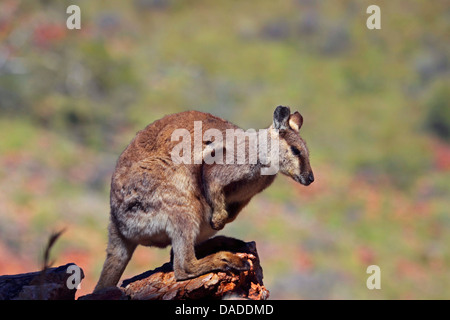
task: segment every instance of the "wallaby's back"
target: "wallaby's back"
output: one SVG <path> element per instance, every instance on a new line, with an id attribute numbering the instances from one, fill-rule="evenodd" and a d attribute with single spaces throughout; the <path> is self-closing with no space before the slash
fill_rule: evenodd
<path id="1" fill-rule="evenodd" d="M 170 158 L 170 153 L 174 147 L 180 141 L 171 141 L 171 135 L 177 129 L 187 129 L 191 134 L 192 140 L 194 133 L 194 121 L 202 121 L 202 133 L 211 128 L 217 129 L 224 132 L 227 129 L 235 129 L 239 127 L 225 120 L 208 113 L 196 111 L 187 111 L 166 116 L 150 124 L 144 129 L 138 132 L 136 136 L 122 154 L 119 159 L 117 164 L 117 168 L 123 166 L 129 166 L 134 162 L 142 160 L 149 157 L 153 157 Z"/>

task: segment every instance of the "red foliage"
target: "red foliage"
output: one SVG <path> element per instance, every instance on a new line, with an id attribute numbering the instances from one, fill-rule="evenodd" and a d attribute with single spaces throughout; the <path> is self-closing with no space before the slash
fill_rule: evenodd
<path id="1" fill-rule="evenodd" d="M 45 48 L 52 44 L 61 40 L 65 38 L 67 33 L 67 29 L 65 24 L 43 24 L 38 26 L 34 29 L 33 36 L 33 40 L 35 44 L 40 47 Z"/>
<path id="2" fill-rule="evenodd" d="M 356 251 L 357 257 L 359 262 L 363 265 L 371 265 L 375 263 L 376 259 L 375 253 L 373 249 L 367 246 L 359 246 Z"/>
<path id="3" fill-rule="evenodd" d="M 434 159 L 434 163 L 437 169 L 439 170 L 446 171 L 450 169 L 450 145 L 446 143 L 442 142 L 438 140 L 436 140 L 432 142 L 432 146 Z"/>

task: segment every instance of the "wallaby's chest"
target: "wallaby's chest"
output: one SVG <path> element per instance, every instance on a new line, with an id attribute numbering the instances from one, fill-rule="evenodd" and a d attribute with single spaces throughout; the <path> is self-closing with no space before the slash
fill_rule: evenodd
<path id="1" fill-rule="evenodd" d="M 260 176 L 250 180 L 245 179 L 233 182 L 226 186 L 224 188 L 226 203 L 232 203 L 237 202 L 246 201 L 250 200 L 253 196 L 262 191 L 266 188 L 274 181 L 275 175 L 270 176 Z"/>

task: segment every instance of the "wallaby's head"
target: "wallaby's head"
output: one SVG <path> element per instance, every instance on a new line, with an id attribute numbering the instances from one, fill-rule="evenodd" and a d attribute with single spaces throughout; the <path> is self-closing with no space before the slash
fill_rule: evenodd
<path id="1" fill-rule="evenodd" d="M 296 181 L 306 186 L 310 185 L 314 180 L 314 176 L 310 165 L 309 156 L 309 152 L 305 142 L 299 135 L 299 131 L 303 123 L 303 116 L 297 111 L 291 114 L 289 107 L 282 106 L 278 106 L 274 112 L 272 128 L 278 130 L 279 142 L 279 166 L 281 173 L 291 177 Z"/>

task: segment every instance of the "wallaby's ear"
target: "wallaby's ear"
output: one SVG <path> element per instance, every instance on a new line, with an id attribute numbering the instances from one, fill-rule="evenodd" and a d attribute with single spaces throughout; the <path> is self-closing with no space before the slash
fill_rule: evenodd
<path id="1" fill-rule="evenodd" d="M 273 125 L 274 129 L 282 130 L 286 130 L 289 126 L 288 122 L 290 115 L 290 108 L 285 106 L 279 106 L 275 109 L 273 119 Z"/>
<path id="2" fill-rule="evenodd" d="M 303 123 L 303 119 L 302 115 L 298 112 L 297 111 L 293 113 L 295 114 L 290 115 L 289 120 L 289 125 L 291 128 L 292 129 L 297 132 L 299 131 Z"/>

